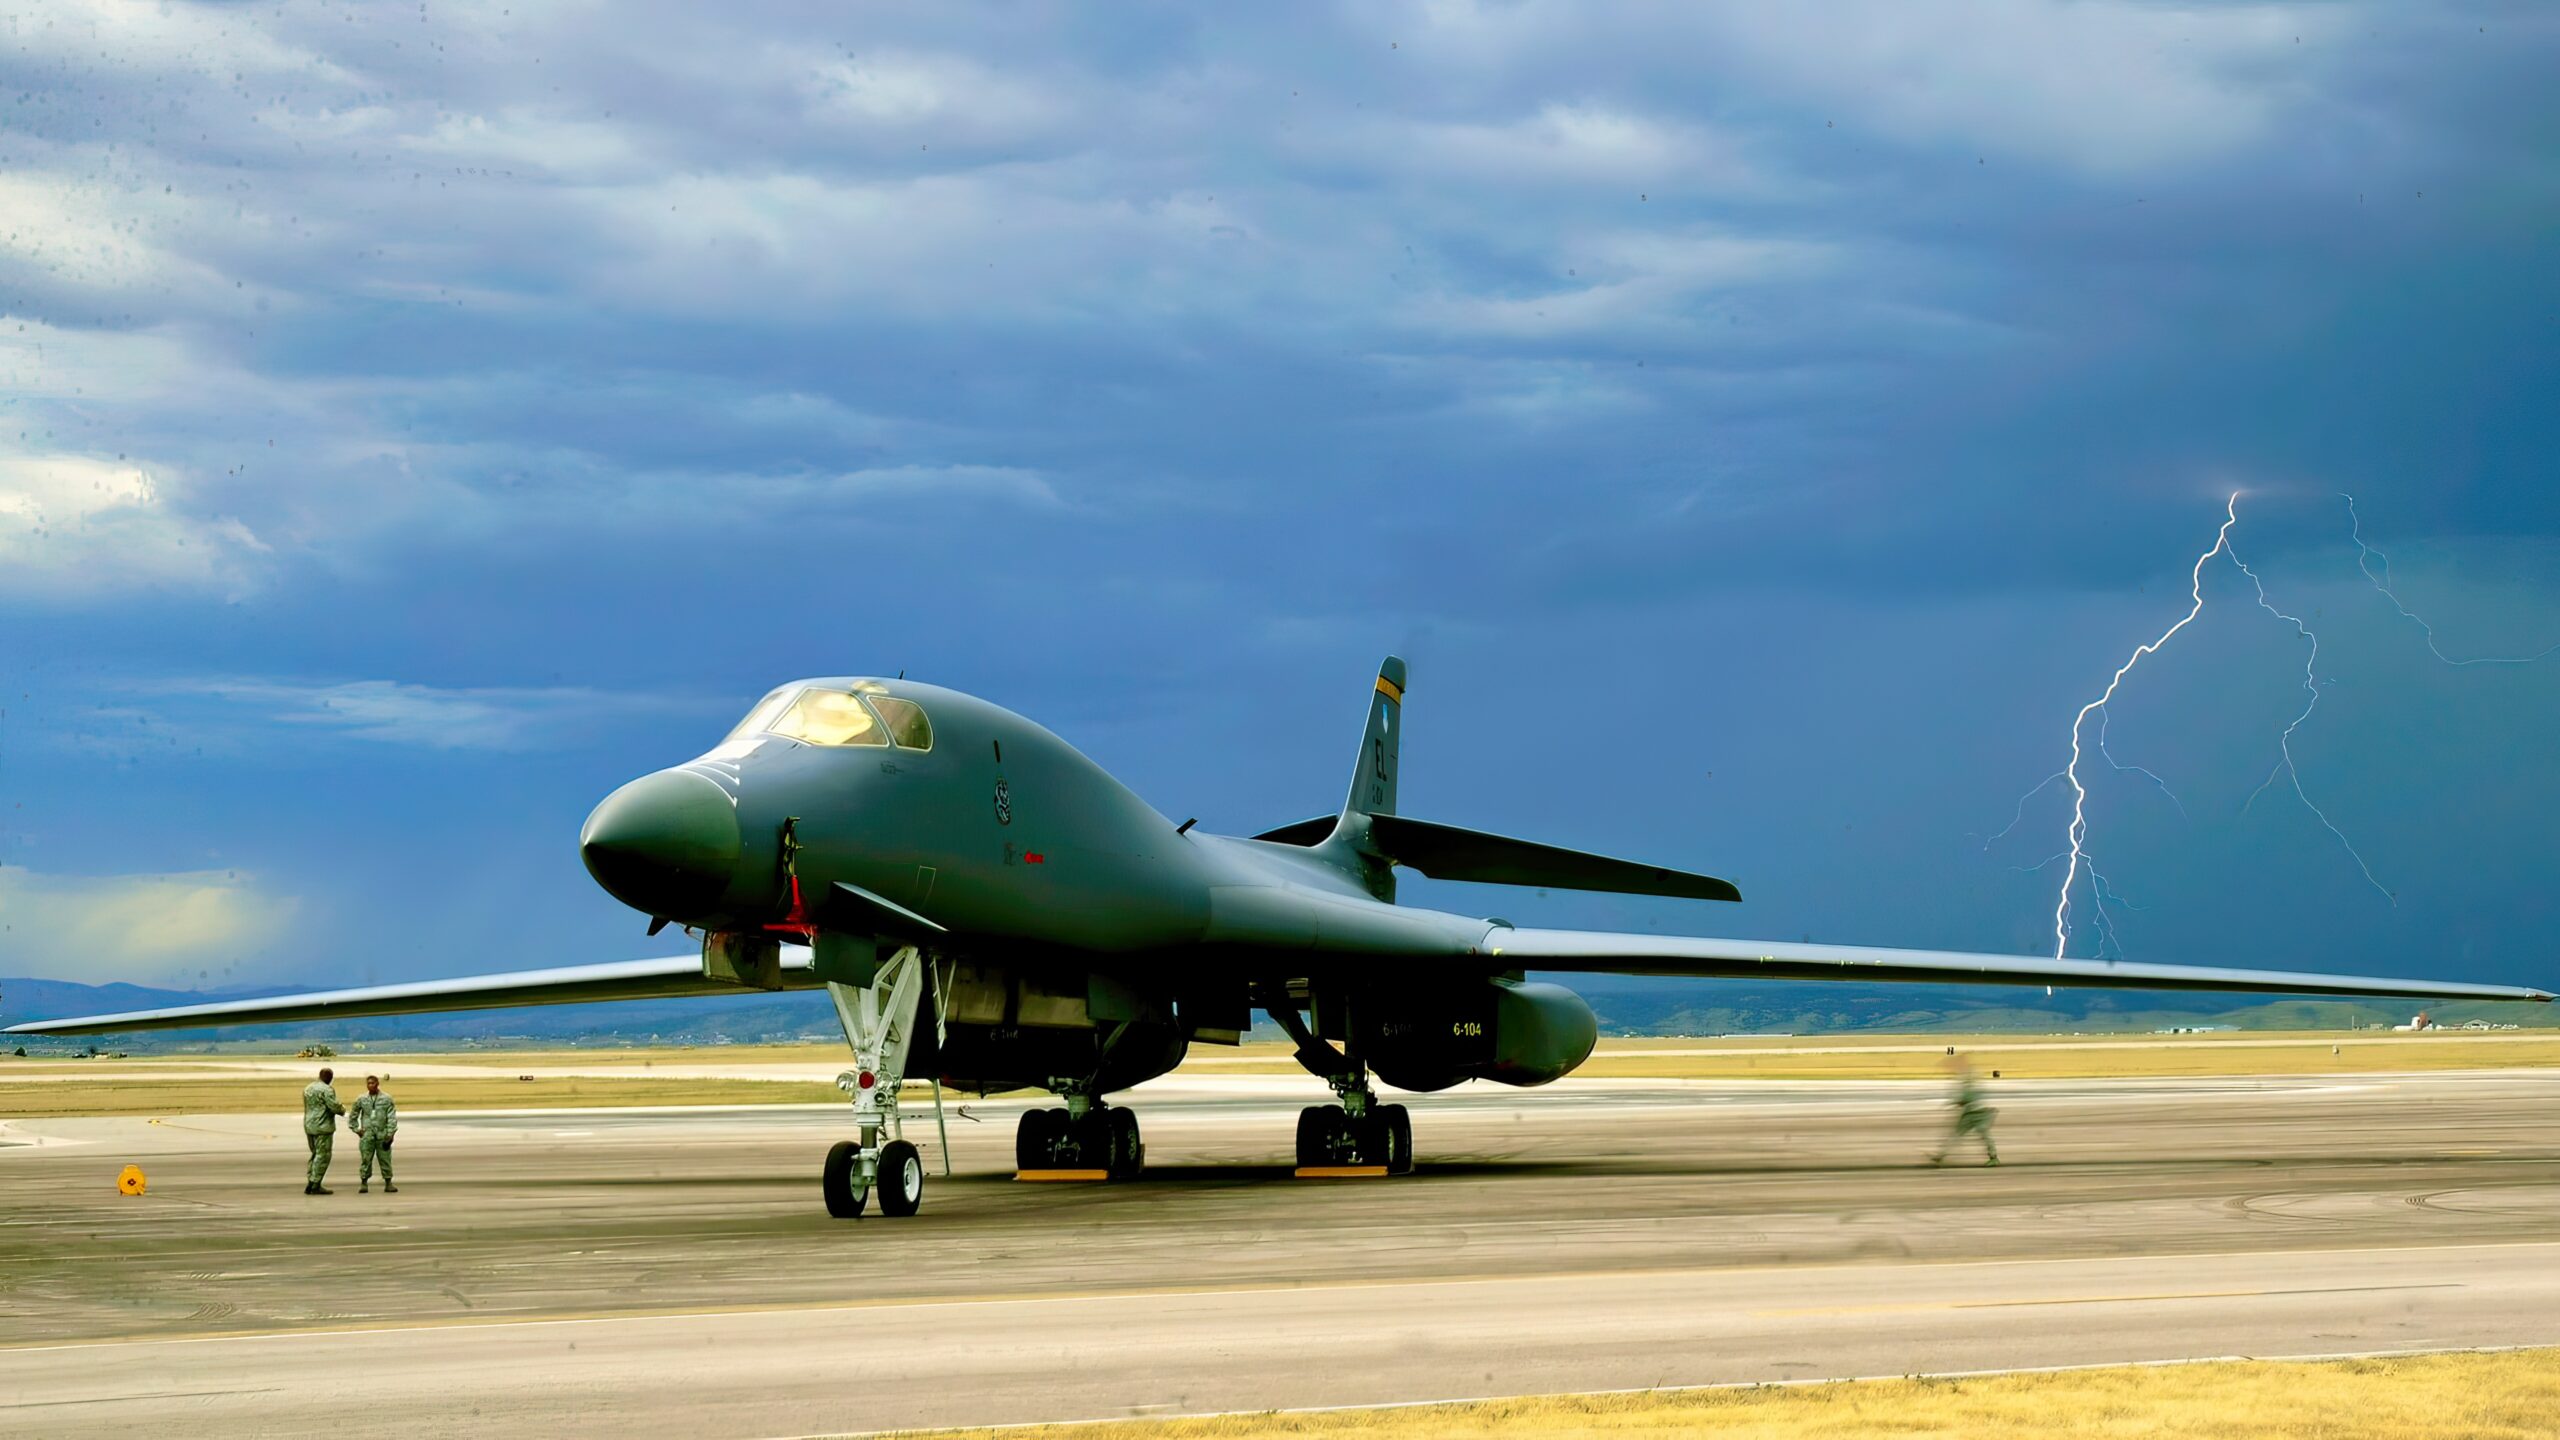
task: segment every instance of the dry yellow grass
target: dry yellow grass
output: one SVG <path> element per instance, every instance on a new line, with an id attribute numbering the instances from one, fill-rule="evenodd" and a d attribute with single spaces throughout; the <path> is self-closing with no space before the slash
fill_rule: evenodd
<path id="1" fill-rule="evenodd" d="M 961 1431 L 909 1432 L 950 1440 L 1253 1440 L 1265 1437 L 1319 1437 L 1323 1440 L 1468 1440 L 1530 1436 L 1545 1440 L 1647 1440 L 1651 1437 L 1694 1436 L 1718 1440 L 1846 1440 L 1850 1437 L 1961 1437 L 1965 1440 L 2305 1440 L 2546 1440 L 2560 1430 L 2560 1349 L 2321 1362 L 2227 1362 L 1937 1380 L 1856 1381 L 1804 1386 L 1528 1399 L 1460 1405 Z"/>
<path id="2" fill-rule="evenodd" d="M 504 1077 L 424 1077 L 399 1079 L 390 1087 L 404 1113 L 465 1109 L 595 1108 L 664 1105 L 842 1103 L 843 1098 L 832 1083 L 715 1079 L 543 1077 L 527 1082 Z M 299 1112 L 299 1093 L 308 1077 L 292 1075 L 215 1079 L 69 1081 L 10 1084 L 0 1070 L 0 1119 L 57 1116 L 156 1116 Z M 351 1102 L 362 1085 L 348 1086 L 342 1071 L 339 1093 Z"/>
<path id="3" fill-rule="evenodd" d="M 1594 1078 L 1879 1079 L 1939 1077 L 1943 1073 L 1945 1044 L 1953 1044 L 1981 1070 L 1997 1070 L 2007 1079 L 2119 1078 L 2373 1073 L 2560 1066 L 2560 1038 L 2498 1042 L 2367 1035 L 2313 1044 L 2221 1044 L 2180 1040 L 2129 1048 L 2073 1048 L 1950 1039 L 1927 1053 L 1762 1054 L 1690 1056 L 1602 1051 L 1575 1074 Z"/>
<path id="4" fill-rule="evenodd" d="M 312 1062 L 333 1064 L 342 1074 L 404 1064 L 450 1064 L 506 1068 L 521 1065 L 560 1065 L 570 1063 L 639 1071 L 662 1065 L 789 1064 L 849 1065 L 851 1057 L 844 1043 L 787 1043 L 714 1046 L 526 1046 L 504 1049 L 407 1050 L 392 1044 L 346 1047 L 333 1060 Z"/>
<path id="5" fill-rule="evenodd" d="M 2560 1036 L 2525 1033 L 2422 1036 L 2359 1032 L 2148 1037 L 1989 1037 L 1943 1036 L 1807 1037 L 1772 1039 L 1606 1040 L 1575 1077 L 1673 1079 L 1933 1079 L 1942 1077 L 1946 1047 L 1954 1046 L 1983 1070 L 1999 1070 L 2006 1079 L 2118 1078 L 2369 1073 L 2560 1066 Z M 1240 1051 L 1194 1052 L 1189 1068 L 1206 1075 L 1300 1074 L 1286 1047 L 1248 1046 Z"/>

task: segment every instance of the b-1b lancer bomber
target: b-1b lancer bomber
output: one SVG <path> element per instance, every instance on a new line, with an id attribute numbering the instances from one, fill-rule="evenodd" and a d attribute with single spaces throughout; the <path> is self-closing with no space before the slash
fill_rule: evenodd
<path id="1" fill-rule="evenodd" d="M 1270 1016 L 1337 1101 L 1301 1112 L 1295 1144 L 1300 1167 L 1409 1171 L 1415 1146 L 1406 1107 L 1380 1101 L 1371 1080 L 1425 1092 L 1476 1079 L 1533 1087 L 1570 1073 L 1591 1054 L 1598 1032 L 1593 1010 L 1567 987 L 1528 979 L 1529 971 L 1803 980 L 1916 981 L 2537 1001 L 2553 996 L 2521 986 L 1536 928 L 1395 904 L 1396 867 L 1447 880 L 1738 901 L 1728 881 L 1406 817 L 1397 806 L 1405 664 L 1391 656 L 1377 674 L 1347 796 L 1338 812 L 1238 839 L 1171 822 L 1068 743 L 1032 721 L 970 695 L 901 679 L 814 678 L 774 689 L 711 751 L 618 788 L 586 820 L 581 855 L 598 885 L 639 912 L 700 937 L 698 954 L 335 991 L 20 1025 L 9 1033 L 70 1034 L 825 988 L 856 1057 L 844 1078 L 856 1134 L 825 1157 L 822 1194 L 832 1215 L 860 1215 L 874 1189 L 886 1215 L 915 1214 L 926 1175 L 916 1148 L 900 1137 L 899 1088 L 910 1073 L 973 1092 L 1038 1087 L 1064 1103 L 1022 1115 L 1015 1144 L 1022 1169 L 1138 1174 L 1144 1153 L 1136 1115 L 1106 1098 L 1175 1068 L 1193 1043 L 1238 1044 L 1257 1011 Z"/>

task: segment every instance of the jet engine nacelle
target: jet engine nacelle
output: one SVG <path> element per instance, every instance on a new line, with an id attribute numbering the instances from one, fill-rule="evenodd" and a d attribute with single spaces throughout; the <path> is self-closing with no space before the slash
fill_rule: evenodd
<path id="1" fill-rule="evenodd" d="M 1597 1043 L 1597 1016 L 1581 997 L 1560 985 L 1488 979 L 1473 987 L 1457 986 L 1405 996 L 1374 997 L 1354 1011 L 1362 1032 L 1361 1053 L 1382 1080 L 1400 1089 L 1433 1092 L 1477 1077 L 1515 1086 L 1536 1086 L 1558 1079 L 1586 1061 Z"/>

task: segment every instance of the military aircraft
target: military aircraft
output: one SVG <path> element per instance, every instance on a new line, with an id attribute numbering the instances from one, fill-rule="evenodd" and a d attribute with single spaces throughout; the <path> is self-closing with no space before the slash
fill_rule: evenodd
<path id="1" fill-rule="evenodd" d="M 1390 656 L 1377 674 L 1346 800 L 1338 811 L 1240 839 L 1175 824 L 1054 733 L 983 699 L 906 679 L 814 678 L 776 688 L 702 756 L 633 780 L 603 799 L 584 824 L 580 852 L 596 883 L 662 928 L 679 924 L 701 941 L 698 952 L 663 958 L 351 989 L 17 1025 L 11 1034 L 77 1034 L 824 987 L 857 1062 L 842 1078 L 858 1138 L 834 1145 L 820 1172 L 829 1213 L 858 1216 L 875 1188 L 885 1215 L 916 1213 L 925 1169 L 903 1132 L 898 1094 L 908 1074 L 977 1092 L 1038 1087 L 1064 1102 L 1020 1117 L 1017 1165 L 1134 1176 L 1144 1163 L 1137 1118 L 1105 1097 L 1172 1070 L 1193 1043 L 1236 1045 L 1260 1010 L 1338 1099 L 1301 1112 L 1295 1142 L 1300 1167 L 1409 1171 L 1415 1157 L 1407 1107 L 1381 1101 L 1371 1081 L 1427 1092 L 1475 1079 L 1532 1087 L 1571 1073 L 1595 1048 L 1597 1018 L 1576 993 L 1527 972 L 2018 984 L 2549 1002 L 2539 989 L 2443 981 L 1534 928 L 1394 904 L 1397 866 L 1439 879 L 1733 901 L 1740 892 L 1725 880 L 1402 816 L 1397 805 L 1405 663 Z"/>

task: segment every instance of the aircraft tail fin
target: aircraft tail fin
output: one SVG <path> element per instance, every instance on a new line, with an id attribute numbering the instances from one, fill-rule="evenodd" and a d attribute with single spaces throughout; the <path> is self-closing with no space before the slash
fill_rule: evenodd
<path id="1" fill-rule="evenodd" d="M 1397 777 L 1399 765 L 1400 713 L 1407 672 L 1403 659 L 1391 655 L 1382 662 L 1373 690 L 1362 744 L 1344 808 L 1344 818 L 1359 815 L 1392 815 L 1397 813 Z"/>

